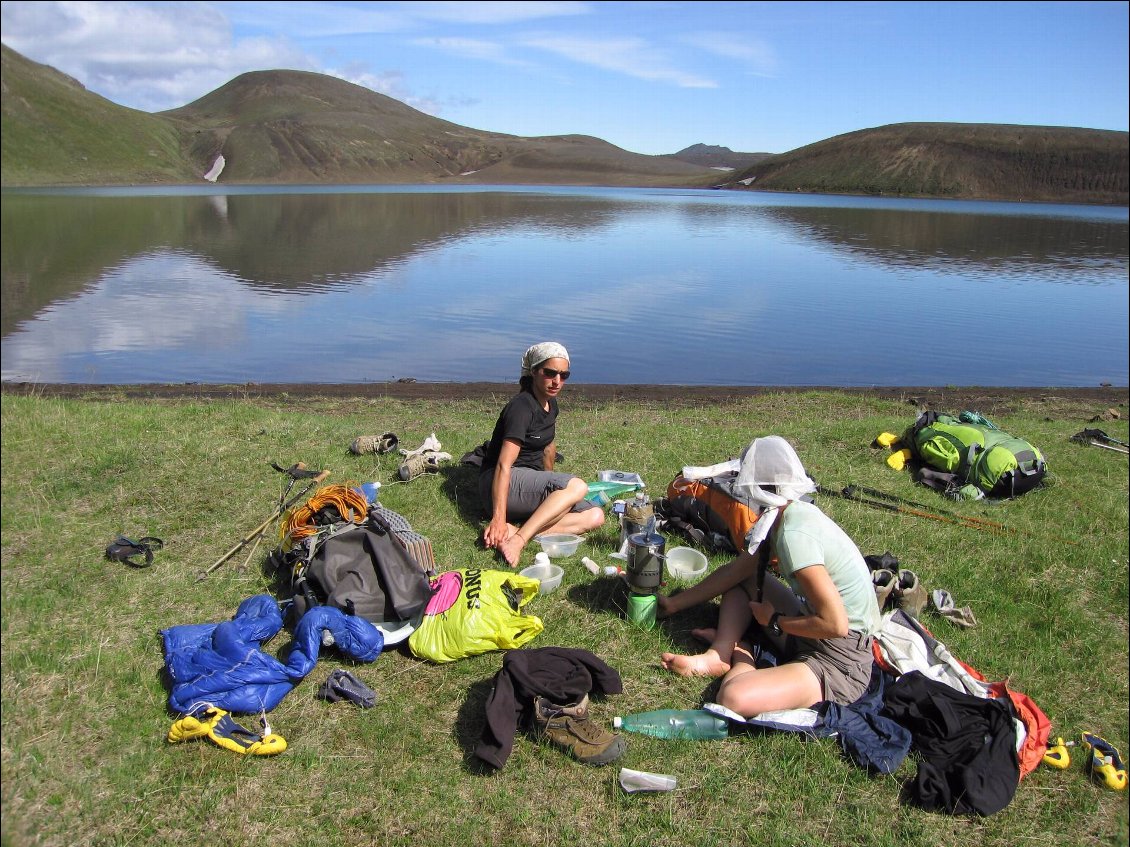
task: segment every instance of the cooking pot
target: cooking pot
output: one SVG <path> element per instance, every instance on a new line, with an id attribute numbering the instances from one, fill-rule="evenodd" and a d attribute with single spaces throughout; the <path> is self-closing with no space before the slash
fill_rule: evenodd
<path id="1" fill-rule="evenodd" d="M 628 540 L 628 559 L 626 579 L 630 587 L 637 592 L 653 592 L 661 585 L 665 546 L 665 538 L 654 532 L 633 533 Z"/>

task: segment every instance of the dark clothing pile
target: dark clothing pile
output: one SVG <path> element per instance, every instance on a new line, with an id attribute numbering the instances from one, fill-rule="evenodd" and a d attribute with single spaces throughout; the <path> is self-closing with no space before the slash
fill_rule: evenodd
<path id="1" fill-rule="evenodd" d="M 921 756 L 916 778 L 906 787 L 906 800 L 925 809 L 945 811 L 954 814 L 992 815 L 1006 807 L 1017 790 L 1020 774 L 1014 713 L 1008 699 L 989 699 L 966 694 L 914 671 L 901 675 L 886 691 L 882 713 L 910 730 L 914 747 Z"/>
<path id="2" fill-rule="evenodd" d="M 587 694 L 615 694 L 623 692 L 620 674 L 591 652 L 582 649 L 559 647 L 547 647 L 534 649 L 511 650 L 506 653 L 486 704 L 486 725 L 473 755 L 495 768 L 502 768 L 511 752 L 517 727 L 528 725 L 533 713 L 534 698 L 540 696 L 560 705 L 576 704 Z"/>

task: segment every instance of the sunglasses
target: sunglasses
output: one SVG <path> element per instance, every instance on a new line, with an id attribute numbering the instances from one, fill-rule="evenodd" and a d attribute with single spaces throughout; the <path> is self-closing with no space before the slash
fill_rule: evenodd
<path id="1" fill-rule="evenodd" d="M 550 379 L 560 377 L 562 381 L 567 381 L 572 373 L 568 370 L 558 370 L 550 368 L 543 368 L 540 369 L 544 376 Z"/>

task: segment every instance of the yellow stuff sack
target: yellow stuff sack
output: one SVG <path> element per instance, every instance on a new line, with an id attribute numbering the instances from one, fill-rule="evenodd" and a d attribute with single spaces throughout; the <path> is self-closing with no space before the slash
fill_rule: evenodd
<path id="1" fill-rule="evenodd" d="M 409 650 L 417 657 L 442 663 L 495 650 L 519 648 L 538 635 L 545 628 L 540 618 L 523 612 L 523 608 L 538 593 L 539 581 L 516 573 L 494 570 L 464 569 L 444 572 L 431 581 L 433 592 L 421 622 L 408 639 Z"/>

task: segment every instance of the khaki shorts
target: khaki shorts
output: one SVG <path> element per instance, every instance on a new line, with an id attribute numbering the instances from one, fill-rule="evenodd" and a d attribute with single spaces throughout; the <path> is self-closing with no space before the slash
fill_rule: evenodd
<path id="1" fill-rule="evenodd" d="M 566 488 L 574 476 L 570 474 L 550 471 L 541 471 L 523 467 L 512 467 L 507 504 L 507 520 L 520 522 L 528 519 L 552 492 Z M 491 515 L 493 505 L 492 486 L 495 468 L 480 472 L 478 484 L 479 492 L 487 517 Z M 599 507 L 591 502 L 583 499 L 572 507 L 571 512 L 578 512 Z"/>
<path id="2" fill-rule="evenodd" d="M 872 637 L 851 630 L 847 636 L 833 639 L 810 639 L 789 635 L 779 637 L 764 633 L 773 645 L 783 663 L 803 662 L 818 678 L 824 698 L 842 705 L 850 705 L 865 693 L 870 682 L 873 660 Z M 783 581 L 771 574 L 767 574 L 764 586 L 764 599 L 784 616 L 811 614 Z"/>

